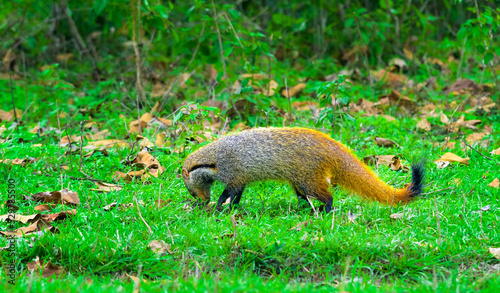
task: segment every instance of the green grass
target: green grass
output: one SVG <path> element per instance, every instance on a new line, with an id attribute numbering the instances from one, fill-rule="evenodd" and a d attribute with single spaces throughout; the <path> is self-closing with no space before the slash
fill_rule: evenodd
<path id="1" fill-rule="evenodd" d="M 494 291 L 500 286 L 499 261 L 488 252 L 488 247 L 500 247 L 500 192 L 486 185 L 499 176 L 498 163 L 469 150 L 454 150 L 457 154 L 470 157 L 470 166 L 458 165 L 442 170 L 437 169 L 432 161 L 445 152 L 431 145 L 435 138 L 413 131 L 415 122 L 406 118 L 388 123 L 385 119 L 360 118 L 344 127 L 342 140 L 360 157 L 376 154 L 399 154 L 408 159 L 427 156 L 425 194 L 449 187 L 455 188 L 430 194 L 411 204 L 394 208 L 361 200 L 340 189 L 333 190 L 335 213 L 314 215 L 310 208 L 298 208 L 296 196 L 288 185 L 272 182 L 256 183 L 246 189 L 240 206 L 232 214 L 237 214 L 237 237 L 221 237 L 234 231 L 230 213 L 223 211 L 208 212 L 200 209 L 185 210 L 183 201 L 191 199 L 178 173 L 182 158 L 161 148 L 153 152 L 167 171 L 148 186 L 138 182 L 125 185 L 120 192 L 100 193 L 88 190 L 95 187 L 93 182 L 73 180 L 65 176 L 84 177 L 78 170 L 79 155 L 72 155 L 72 162 L 56 144 L 57 139 L 41 138 L 26 133 L 27 127 L 23 127 L 20 136 L 31 138 L 29 143 L 6 142 L 1 145 L 2 158 L 34 157 L 41 159 L 25 167 L 0 165 L 3 179 L 0 184 L 0 190 L 7 190 L 6 179 L 16 179 L 17 203 L 20 207 L 19 214 L 33 214 L 36 203 L 22 200 L 21 194 L 58 190 L 63 186 L 78 192 L 81 200 L 76 216 L 54 224 L 61 233 L 21 238 L 16 242 L 16 288 L 7 284 L 5 273 L 1 271 L 1 290 L 24 292 L 28 285 L 35 291 L 47 290 L 81 292 L 99 292 L 109 290 L 132 292 L 134 284 L 123 274 L 140 275 L 149 282 L 140 286 L 144 292 L 175 291 L 214 292 L 294 292 L 316 290 L 320 291 L 379 292 L 443 292 Z M 128 170 L 121 161 L 130 153 L 128 149 L 111 149 L 108 158 L 99 154 L 83 159 L 83 170 L 94 178 L 109 180 L 115 170 Z M 60 280 L 51 282 L 37 277 L 30 278 L 25 265 L 36 257 L 54 262 L 71 274 Z M 392 172 L 384 166 L 375 170 L 382 179 L 400 188 L 410 180 L 409 173 Z M 134 203 L 135 199 L 145 201 L 140 213 L 153 231 L 151 235 L 135 207 L 122 210 L 105 211 L 103 207 L 113 202 Z M 158 257 L 146 246 L 153 240 L 163 240 L 171 245 L 171 253 Z M 395 140 L 402 149 L 386 149 L 375 146 L 370 138 L 375 135 Z M 161 185 L 161 199 L 171 199 L 171 203 L 159 210 L 155 205 Z M 61 165 L 73 166 L 71 171 L 62 174 L 52 169 Z M 216 200 L 223 188 L 219 183 L 213 190 L 212 202 Z M 300 231 L 288 231 L 302 221 L 311 221 Z M 439 212 L 441 239 L 439 243 L 435 201 Z M 396 220 L 389 218 L 392 213 L 404 213 L 403 219 Z M 45 145 L 35 149 L 30 144 L 44 141 Z M 490 204 L 491 210 L 480 213 L 479 208 Z M 34 171 L 42 171 L 49 176 L 35 175 Z M 0 238 L 0 247 L 6 245 L 5 238 Z M 494 130 L 499 131 L 499 122 L 493 124 Z M 460 186 L 453 183 L 456 178 L 461 179 Z M 350 213 L 357 216 L 352 222 L 349 218 Z M 371 126 L 364 132 L 360 125 Z M 2 191 L 2 201 L 7 198 Z M 2 255 L 2 263 L 8 259 Z"/>

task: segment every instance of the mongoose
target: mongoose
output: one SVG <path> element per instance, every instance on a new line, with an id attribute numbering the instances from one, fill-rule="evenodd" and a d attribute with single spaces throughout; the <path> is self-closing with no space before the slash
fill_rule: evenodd
<path id="1" fill-rule="evenodd" d="M 288 182 L 294 189 L 300 202 L 308 196 L 319 200 L 326 204 L 325 209 L 327 213 L 332 209 L 333 198 L 328 189 L 330 184 L 337 184 L 363 197 L 390 205 L 405 204 L 416 198 L 421 192 L 423 187 L 424 167 L 423 162 L 412 165 L 412 183 L 405 189 L 395 189 L 381 180 L 343 144 L 318 131 L 302 128 L 258 128 L 227 135 L 199 149 L 187 157 L 183 164 L 182 175 L 185 184 L 191 195 L 207 203 L 210 198 L 210 189 L 216 179 L 227 186 L 216 203 L 218 207 L 230 197 L 231 206 L 239 203 L 246 184 L 257 181 L 272 180 Z"/>

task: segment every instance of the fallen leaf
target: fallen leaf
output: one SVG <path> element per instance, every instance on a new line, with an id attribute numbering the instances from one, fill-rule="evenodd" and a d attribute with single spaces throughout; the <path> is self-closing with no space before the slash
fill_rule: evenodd
<path id="1" fill-rule="evenodd" d="M 488 184 L 488 186 L 498 189 L 499 189 L 500 185 L 500 181 L 499 178 L 495 178 L 492 182 Z"/>
<path id="2" fill-rule="evenodd" d="M 122 186 L 116 184 L 103 182 L 95 182 L 97 189 L 89 189 L 93 191 L 108 192 L 113 191 L 117 191 L 122 189 Z"/>
<path id="3" fill-rule="evenodd" d="M 440 120 L 441 122 L 445 124 L 449 124 L 449 118 L 443 113 L 441 113 Z"/>
<path id="4" fill-rule="evenodd" d="M 163 255 L 168 252 L 169 253 L 171 253 L 170 249 L 170 245 L 166 243 L 162 240 L 152 240 L 148 245 L 148 246 L 152 251 L 156 253 L 157 256 L 159 256 Z"/>
<path id="5" fill-rule="evenodd" d="M 375 144 L 379 146 L 390 148 L 395 146 L 399 147 L 399 145 L 393 141 L 388 139 L 377 137 L 375 137 Z"/>
<path id="6" fill-rule="evenodd" d="M 140 120 L 135 120 L 129 123 L 129 133 L 135 133 L 142 134 L 142 132 L 147 126 L 147 122 Z"/>
<path id="7" fill-rule="evenodd" d="M 393 213 L 395 214 L 391 214 L 390 217 L 390 218 L 395 220 L 399 219 L 403 219 L 402 218 L 404 214 L 402 213 Z"/>
<path id="8" fill-rule="evenodd" d="M 14 231 L 0 231 L 0 234 L 6 236 L 22 237 L 26 235 L 37 233 L 41 234 L 46 231 L 48 231 L 54 233 L 58 232 L 57 228 L 51 225 L 46 223 L 42 220 L 37 220 L 29 225 L 28 227 L 21 227 Z"/>
<path id="9" fill-rule="evenodd" d="M 42 204 L 44 205 L 39 205 L 35 206 L 34 210 L 37 211 L 41 212 L 49 210 L 53 210 L 56 206 L 56 204 Z"/>
<path id="10" fill-rule="evenodd" d="M 130 146 L 129 142 L 123 140 L 111 139 L 107 139 L 109 140 L 90 141 L 88 143 L 97 147 L 104 146 L 106 149 L 114 147 L 130 147 Z"/>
<path id="11" fill-rule="evenodd" d="M 450 165 L 450 162 L 448 161 L 437 161 L 439 162 L 435 162 L 437 166 L 438 169 L 443 169 Z"/>
<path id="12" fill-rule="evenodd" d="M 403 165 L 401 162 L 400 158 L 396 156 L 394 156 L 392 160 L 387 166 L 391 168 L 391 170 L 395 171 L 399 171 L 400 170 L 404 172 L 409 172 L 409 168 Z"/>
<path id="13" fill-rule="evenodd" d="M 491 210 L 491 206 L 489 205 L 482 207 L 477 211 L 475 212 L 480 212 L 489 211 Z"/>
<path id="14" fill-rule="evenodd" d="M 49 192 L 43 192 L 37 193 L 33 195 L 33 199 L 36 201 L 42 201 L 46 203 L 50 203 L 54 202 L 58 203 L 74 205 L 79 205 L 80 201 L 79 197 L 77 193 L 73 191 L 69 191 L 68 189 L 62 189 L 64 190 Z"/>
<path id="15" fill-rule="evenodd" d="M 68 216 L 73 216 L 77 214 L 76 209 L 72 209 L 72 210 L 63 211 L 58 213 L 52 214 L 41 214 L 42 219 L 47 223 L 49 223 L 55 221 L 65 220 Z"/>
<path id="16" fill-rule="evenodd" d="M 292 230 L 301 231 L 303 227 L 307 227 L 307 225 L 308 225 L 310 221 L 304 221 L 299 223 L 295 226 L 287 230 L 290 231 L 294 231 Z"/>
<path id="17" fill-rule="evenodd" d="M 458 162 L 464 164 L 468 166 L 469 164 L 469 158 L 462 158 L 453 153 L 450 152 L 446 152 L 442 157 L 437 160 L 434 161 L 437 162 L 443 161 L 452 162 Z"/>
<path id="18" fill-rule="evenodd" d="M 272 96 L 276 93 L 276 89 L 278 89 L 278 85 L 279 86 L 277 82 L 273 80 L 271 80 L 268 84 L 263 87 L 264 91 L 263 92 L 264 95 L 270 97 L 268 96 Z"/>
<path id="19" fill-rule="evenodd" d="M 467 142 L 471 144 L 481 140 L 488 134 L 485 133 L 473 133 L 469 135 L 468 135 L 466 139 Z"/>
<path id="20" fill-rule="evenodd" d="M 306 85 L 305 83 L 300 83 L 295 86 L 288 88 L 288 89 L 286 88 L 281 91 L 281 95 L 285 97 L 295 97 L 301 92 L 305 89 Z"/>
<path id="21" fill-rule="evenodd" d="M 426 131 L 430 131 L 431 129 L 431 125 L 429 121 L 425 118 L 424 118 L 419 121 L 418 122 L 416 126 L 419 129 Z"/>
<path id="22" fill-rule="evenodd" d="M 490 246 L 489 251 L 495 258 L 500 259 L 500 248 L 495 248 L 491 247 Z"/>
<path id="23" fill-rule="evenodd" d="M 235 233 L 227 233 L 223 235 L 219 237 L 219 236 L 214 237 L 214 240 L 223 239 L 227 238 L 225 239 L 233 238 L 234 234 Z"/>
<path id="24" fill-rule="evenodd" d="M 24 224 L 28 223 L 32 223 L 40 219 L 41 218 L 40 214 L 26 215 L 28 216 L 17 214 L 8 214 L 4 215 L 1 215 L 0 218 L 0 222 L 11 221 L 15 221 L 20 222 Z"/>
<path id="25" fill-rule="evenodd" d="M 159 161 L 148 152 L 146 151 L 148 150 L 143 150 L 138 153 L 136 158 L 132 161 L 132 165 L 136 166 L 140 168 L 144 168 L 147 172 L 155 177 L 157 177 L 163 173 L 166 169 L 160 165 Z M 129 175 L 129 173 L 126 174 Z"/>
<path id="26" fill-rule="evenodd" d="M 401 74 L 399 74 L 393 73 L 385 69 L 381 69 L 378 71 L 371 71 L 372 74 L 375 79 L 375 80 L 383 82 L 388 84 L 389 86 L 394 87 L 398 87 L 403 85 L 408 81 L 407 77 Z"/>
<path id="27" fill-rule="evenodd" d="M 27 263 L 27 269 L 30 271 L 34 271 L 34 273 L 39 273 L 39 271 L 42 278 L 46 278 L 54 276 L 57 278 L 64 274 L 66 274 L 65 273 L 64 269 L 60 268 L 59 266 L 55 265 L 50 261 L 40 261 L 39 257 L 37 256 L 35 260 L 32 262 Z"/>
<path id="28" fill-rule="evenodd" d="M 500 148 L 499 148 L 497 149 L 496 149 L 490 152 L 490 154 L 495 155 L 500 155 Z"/>
<path id="29" fill-rule="evenodd" d="M 104 129 L 104 130 L 98 132 L 94 134 L 90 134 L 90 139 L 95 140 L 102 140 L 104 139 L 111 134 L 109 130 L 108 129 Z"/>
<path id="30" fill-rule="evenodd" d="M 350 222 L 354 223 L 356 218 L 359 216 L 353 213 L 349 210 L 347 216 L 347 217 L 349 221 Z"/>
<path id="31" fill-rule="evenodd" d="M 456 95 L 463 95 L 467 93 L 476 92 L 480 90 L 480 87 L 473 81 L 469 79 L 458 79 L 451 87 L 447 88 L 443 88 L 444 93 L 448 95 L 448 94 L 452 93 Z"/>

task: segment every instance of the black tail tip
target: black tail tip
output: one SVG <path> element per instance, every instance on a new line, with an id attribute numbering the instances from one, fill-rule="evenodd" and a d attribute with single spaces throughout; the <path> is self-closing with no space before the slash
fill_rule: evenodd
<path id="1" fill-rule="evenodd" d="M 411 165 L 412 173 L 412 182 L 409 188 L 409 189 L 411 193 L 411 197 L 415 197 L 420 195 L 422 193 L 424 181 L 425 173 L 425 159 L 422 159 L 421 161 L 414 163 Z"/>

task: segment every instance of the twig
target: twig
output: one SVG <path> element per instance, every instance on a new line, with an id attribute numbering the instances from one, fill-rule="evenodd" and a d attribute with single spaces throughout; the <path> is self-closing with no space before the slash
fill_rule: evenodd
<path id="1" fill-rule="evenodd" d="M 466 146 L 470 147 L 473 150 L 482 156 L 490 160 L 497 161 L 493 158 L 483 154 L 475 149 L 475 148 L 470 145 L 462 138 L 462 140 Z"/>
<path id="2" fill-rule="evenodd" d="M 134 196 L 134 200 L 135 200 L 138 212 L 138 214 L 141 219 L 148 229 L 150 234 L 153 234 L 151 227 L 149 226 L 142 216 L 139 206 L 137 199 Z"/>
<path id="3" fill-rule="evenodd" d="M 172 241 L 172 244 L 175 244 L 174 239 L 169 228 L 168 221 L 166 221 L 166 225 L 168 234 Z"/>
<path id="4" fill-rule="evenodd" d="M 232 98 L 231 94 L 231 90 L 229 90 L 229 86 L 227 78 L 225 59 L 224 54 L 224 50 L 222 44 L 221 36 L 219 28 L 218 21 L 215 4 L 214 5 L 214 0 L 212 0 L 212 5 L 213 9 L 214 19 L 216 26 L 216 30 L 218 38 L 222 64 L 223 66 L 223 78 L 226 84 L 227 89 L 228 87 L 229 100 L 237 115 L 240 119 L 240 120 L 244 120 L 243 119 Z"/>
<path id="5" fill-rule="evenodd" d="M 68 6 L 66 5 L 62 7 L 62 9 L 67 20 L 69 27 L 70 30 L 77 43 L 80 47 L 83 52 L 85 53 L 88 51 L 87 47 L 80 34 L 75 23 L 71 17 L 68 12 Z"/>
<path id="6" fill-rule="evenodd" d="M 315 208 L 308 196 L 306 195 L 305 197 L 308 202 L 312 208 L 314 213 L 315 214 L 317 215 L 316 209 Z"/>
<path id="7" fill-rule="evenodd" d="M 18 125 L 19 127 L 19 122 L 17 116 L 15 104 L 13 89 L 12 76 L 12 72 L 10 64 L 7 65 L 9 71 L 10 83 L 11 96 L 12 100 L 13 110 L 16 126 L 15 127 L 17 131 L 18 135 L 19 134 L 19 130 Z M 11 62 L 13 62 L 12 60 Z"/>
<path id="8" fill-rule="evenodd" d="M 80 124 L 80 128 L 81 132 L 80 141 L 79 155 L 80 155 L 79 169 L 81 172 L 82 168 L 82 164 L 83 158 L 82 152 L 83 144 L 83 133 L 84 123 L 87 121 L 81 121 Z"/>
<path id="9" fill-rule="evenodd" d="M 358 19 L 355 13 L 354 12 L 354 17 L 356 22 L 357 28 L 358 33 L 362 44 L 365 57 L 365 65 L 369 79 L 370 86 L 372 98 L 371 100 L 373 101 L 374 99 L 373 80 L 372 73 L 371 75 L 370 70 L 368 60 L 367 50 L 365 50 L 365 46 L 364 41 L 362 37 L 359 25 Z"/>
<path id="10" fill-rule="evenodd" d="M 28 87 L 26 70 L 25 59 L 25 54 L 23 49 L 21 52 L 23 67 L 23 72 L 25 87 L 25 106 L 27 110 L 28 108 Z M 29 115 L 27 115 L 26 122 L 28 122 Z"/>
<path id="11" fill-rule="evenodd" d="M 134 4 L 134 0 L 130 0 L 132 10 L 133 18 L 132 16 L 133 27 L 133 31 L 132 29 L 133 35 L 132 34 L 133 42 L 133 46 L 135 55 L 136 65 L 136 99 L 139 100 L 139 97 L 143 102 L 146 100 L 142 82 L 141 58 L 141 54 L 139 49 L 140 35 L 140 9 L 136 9 Z M 138 7 L 140 7 L 140 1 L 142 0 L 137 0 Z M 139 124 L 139 130 L 141 128 Z"/>

